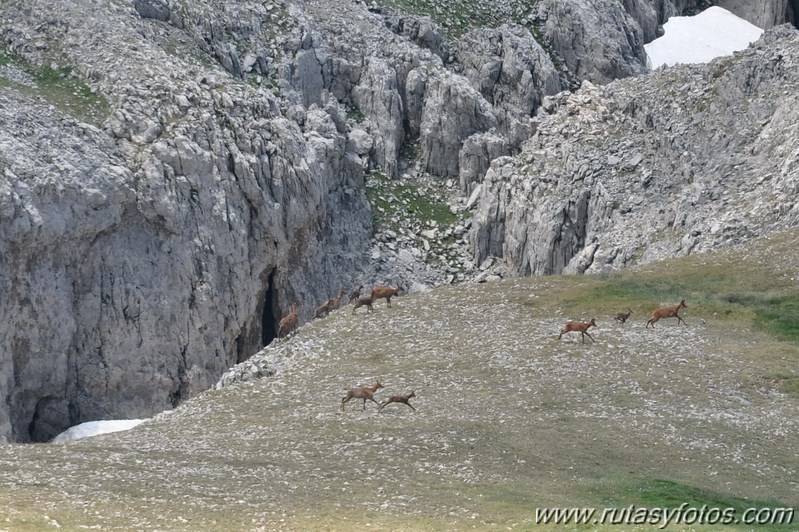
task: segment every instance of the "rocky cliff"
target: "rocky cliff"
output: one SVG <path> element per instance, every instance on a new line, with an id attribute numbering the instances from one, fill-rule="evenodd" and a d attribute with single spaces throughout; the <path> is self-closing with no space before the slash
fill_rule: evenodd
<path id="1" fill-rule="evenodd" d="M 371 214 L 364 190 L 365 173 L 377 168 L 394 177 L 409 170 L 404 145 L 419 146 L 415 170 L 462 178 L 465 184 L 480 178 L 492 158 L 516 149 L 532 132 L 530 117 L 544 96 L 562 88 L 550 60 L 525 29 L 508 27 L 472 37 L 485 44 L 481 57 L 502 67 L 501 76 L 473 71 L 478 62 L 462 51 L 450 56 L 442 31 L 430 20 L 369 11 L 358 2 L 264 2 L 135 0 L 131 3 L 83 0 L 53 8 L 48 1 L 0 4 L 3 34 L 0 153 L 3 172 L 0 211 L 0 282 L 4 290 L 0 346 L 0 439 L 44 440 L 74 423 L 92 419 L 148 416 L 212 385 L 225 369 L 251 355 L 274 337 L 277 321 L 295 299 L 301 306 L 301 323 L 340 286 L 398 280 L 403 273 L 370 267 Z M 451 61 L 461 62 L 470 75 L 461 75 Z"/>
<path id="2" fill-rule="evenodd" d="M 239 31 L 242 39 L 253 26 L 246 16 L 269 20 L 269 14 L 253 7 L 218 18 L 187 10 L 175 13 L 158 3 L 74 2 L 55 12 L 46 2 L 4 3 L 7 70 L 23 79 L 29 72 L 36 97 L 28 99 L 24 79 L 3 93 L 2 280 L 4 290 L 2 350 L 3 404 L 0 435 L 17 439 L 44 440 L 77 420 L 148 415 L 210 386 L 224 369 L 253 353 L 274 335 L 274 320 L 295 299 L 306 305 L 322 295 L 321 275 L 339 283 L 358 270 L 359 251 L 370 239 L 369 210 L 362 192 L 363 170 L 346 147 L 344 108 L 317 91 L 315 105 L 290 121 L 271 92 L 254 87 L 233 75 L 247 63 L 212 37 L 205 48 L 196 46 L 200 36 Z M 107 101 L 95 128 L 60 98 L 57 86 L 74 77 L 90 80 L 96 101 Z M 302 41 L 286 42 L 287 53 L 301 54 Z M 43 73 L 60 72 L 47 83 Z M 268 63 L 258 75 L 272 75 Z"/>
<path id="3" fill-rule="evenodd" d="M 626 79 L 600 87 L 587 82 L 575 93 L 562 93 L 543 102 L 536 134 L 517 157 L 496 159 L 486 176 L 473 226 L 472 240 L 477 262 L 496 254 L 518 275 L 600 272 L 630 264 L 683 255 L 738 242 L 799 222 L 799 208 L 795 200 L 799 187 L 799 148 L 796 133 L 799 32 L 785 25 L 766 32 L 763 38 L 744 52 L 703 65 L 660 70 L 644 79 Z"/>
<path id="4" fill-rule="evenodd" d="M 765 29 L 785 23 L 795 23 L 797 14 L 799 9 L 799 4 L 794 0 L 768 0 L 760 1 L 738 0 L 717 0 L 714 4 L 722 7 L 757 26 Z"/>

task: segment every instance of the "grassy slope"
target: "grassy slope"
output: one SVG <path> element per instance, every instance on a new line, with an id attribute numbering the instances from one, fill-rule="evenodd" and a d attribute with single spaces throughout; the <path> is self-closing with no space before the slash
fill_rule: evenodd
<path id="1" fill-rule="evenodd" d="M 103 96 L 92 92 L 88 85 L 68 67 L 54 69 L 50 67 L 36 67 L 20 57 L 10 53 L 0 43 L 0 91 L 13 90 L 30 97 L 40 97 L 59 108 L 65 114 L 94 125 L 100 125 L 109 113 L 109 104 Z M 10 71 L 16 71 L 18 76 L 28 79 L 28 84 L 21 83 L 8 76 Z"/>
<path id="2" fill-rule="evenodd" d="M 351 315 L 350 306 L 303 327 L 297 336 L 266 352 L 283 368 L 275 377 L 207 393 L 131 431 L 63 445 L 7 446 L 0 455 L 0 528 L 39 530 L 55 520 L 63 527 L 191 529 L 229 528 L 429 529 L 531 527 L 535 507 L 555 505 L 578 506 L 677 505 L 677 501 L 742 508 L 752 504 L 798 505 L 799 349 L 794 329 L 797 316 L 784 321 L 769 319 L 774 300 L 788 313 L 799 297 L 797 230 L 733 250 L 693 257 L 608 276 L 520 279 L 488 284 L 449 287 L 397 299 L 391 310 L 381 301 L 372 315 Z M 364 411 L 353 401 L 342 414 L 338 407 L 345 386 L 371 384 L 378 377 L 386 387 L 377 397 L 416 389 L 416 413 L 394 404 L 378 415 L 372 403 Z M 661 303 L 675 303 L 684 296 L 686 327 L 665 319 L 654 331 L 643 328 L 650 311 Z M 596 343 L 583 345 L 575 334 L 556 340 L 564 319 L 597 317 Z M 612 316 L 629 305 L 635 312 L 627 325 L 614 324 Z"/>

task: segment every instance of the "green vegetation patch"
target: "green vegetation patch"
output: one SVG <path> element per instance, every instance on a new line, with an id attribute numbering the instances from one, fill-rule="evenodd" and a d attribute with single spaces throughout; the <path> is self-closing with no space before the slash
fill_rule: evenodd
<path id="1" fill-rule="evenodd" d="M 346 105 L 346 114 L 348 119 L 360 124 L 365 120 L 365 116 L 357 106 L 353 105 Z"/>
<path id="2" fill-rule="evenodd" d="M 12 89 L 28 96 L 42 98 L 66 114 L 88 123 L 98 125 L 109 115 L 109 103 L 102 95 L 96 93 L 68 67 L 54 69 L 49 67 L 37 67 L 31 64 L 23 58 L 10 53 L 5 49 L 0 49 L 0 66 L 18 69 L 22 74 L 30 78 L 33 83 L 29 85 L 0 74 L 0 87 Z"/>
<path id="3" fill-rule="evenodd" d="M 758 526 L 758 530 L 793 530 L 799 513 L 789 505 L 776 500 L 758 500 L 733 496 L 665 479 L 644 479 L 620 489 L 614 489 L 613 493 L 607 496 L 606 502 L 609 507 L 627 508 L 631 506 L 639 508 L 655 508 L 673 511 L 675 518 L 678 511 L 684 520 L 683 525 L 701 524 L 710 525 L 721 525 L 725 517 L 734 520 L 741 520 L 757 516 L 761 519 L 780 522 L 785 521 L 794 521 L 783 524 L 764 523 Z M 778 509 L 783 509 L 787 519 L 780 519 Z M 739 522 L 731 521 L 725 524 L 744 526 Z M 748 529 L 754 525 L 749 524 L 743 528 Z M 793 519 L 788 518 L 793 510 Z M 681 526 L 673 522 L 672 526 Z"/>
<path id="4" fill-rule="evenodd" d="M 379 172 L 373 172 L 367 182 L 366 192 L 373 210 L 374 225 L 376 230 L 399 230 L 401 219 L 409 215 L 417 222 L 427 226 L 433 221 L 438 228 L 445 228 L 454 224 L 462 219 L 461 215 L 453 214 L 446 202 L 439 196 L 425 193 L 419 184 L 401 180 L 393 180 Z"/>
<path id="5" fill-rule="evenodd" d="M 799 290 L 790 294 L 774 297 L 763 297 L 754 299 L 751 304 L 755 309 L 755 323 L 773 335 L 788 341 L 799 343 Z"/>
<path id="6" fill-rule="evenodd" d="M 567 302 L 578 307 L 582 306 L 615 308 L 638 307 L 645 313 L 661 304 L 675 305 L 684 298 L 692 316 L 751 321 L 759 328 L 783 340 L 799 343 L 799 287 L 786 287 L 784 281 L 767 268 L 759 265 L 740 262 L 702 263 L 702 258 L 689 257 L 652 266 L 648 271 L 628 272 L 600 275 L 588 280 L 589 286 L 583 286 L 566 296 Z"/>

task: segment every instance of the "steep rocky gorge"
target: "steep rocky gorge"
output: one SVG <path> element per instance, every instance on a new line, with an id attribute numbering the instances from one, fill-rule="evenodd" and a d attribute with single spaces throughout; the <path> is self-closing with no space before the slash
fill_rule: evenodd
<path id="1" fill-rule="evenodd" d="M 659 23 L 695 3 L 598 0 L 591 2 L 543 1 L 524 19 L 451 37 L 436 22 L 351 1 L 80 0 L 53 7 L 44 0 L 0 2 L 2 49 L 0 69 L 0 273 L 0 440 L 45 440 L 70 425 L 91 419 L 149 416 L 211 386 L 228 367 L 247 358 L 275 336 L 275 323 L 295 299 L 307 321 L 314 307 L 342 286 L 413 279 L 414 271 L 377 269 L 369 260 L 373 225 L 364 182 L 374 170 L 393 177 L 421 174 L 458 181 L 461 192 L 483 191 L 474 239 L 476 256 L 500 255 L 520 273 L 556 272 L 576 255 L 586 255 L 597 229 L 590 220 L 599 202 L 593 189 L 574 200 L 574 234 L 558 238 L 569 246 L 532 248 L 536 238 L 523 228 L 539 214 L 523 214 L 516 202 L 528 202 L 503 180 L 531 161 L 531 146 L 586 135 L 602 138 L 592 117 L 610 89 L 585 87 L 578 95 L 544 99 L 584 79 L 600 83 L 645 72 L 643 44 L 655 37 Z M 608 113 L 625 126 L 654 128 L 642 114 L 649 101 L 639 95 L 610 104 Z M 630 145 L 607 145 L 619 160 L 595 156 L 591 165 L 629 165 Z M 732 88 L 738 77 L 723 87 L 719 102 L 760 94 L 756 85 L 740 95 Z M 550 205 L 573 195 L 569 165 Z M 667 119 L 674 135 L 697 124 L 681 122 L 683 114 Z M 775 86 L 789 72 L 774 70 L 756 74 Z M 704 91 L 708 75 L 697 69 L 691 90 Z M 672 92 L 687 82 L 658 74 Z M 559 156 L 543 145 L 544 158 L 532 157 L 535 165 Z M 557 262 L 553 269 L 527 267 L 538 260 Z M 630 80 L 623 90 L 632 95 L 641 81 Z M 769 116 L 767 109 L 752 116 L 753 125 Z M 648 99 L 662 103 L 663 93 L 651 90 Z M 548 117 L 531 118 L 543 103 Z M 571 124 L 572 114 L 589 119 Z"/>

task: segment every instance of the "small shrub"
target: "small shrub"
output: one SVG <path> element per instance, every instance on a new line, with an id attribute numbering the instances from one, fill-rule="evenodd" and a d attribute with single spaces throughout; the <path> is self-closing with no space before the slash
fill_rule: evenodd
<path id="1" fill-rule="evenodd" d="M 360 124 L 365 120 L 365 115 L 361 112 L 359 108 L 354 105 L 346 105 L 346 114 L 348 119 Z"/>

